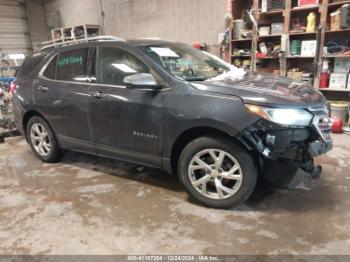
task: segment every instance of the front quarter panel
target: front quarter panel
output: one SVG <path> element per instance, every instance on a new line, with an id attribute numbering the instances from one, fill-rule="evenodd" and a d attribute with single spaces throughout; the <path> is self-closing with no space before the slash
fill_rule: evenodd
<path id="1" fill-rule="evenodd" d="M 172 147 L 179 136 L 188 130 L 195 128 L 213 128 L 221 131 L 231 136 L 237 136 L 244 129 L 258 121 L 259 117 L 252 114 L 247 111 L 241 99 L 237 97 L 228 95 L 205 92 L 205 90 L 198 90 L 184 82 L 179 82 L 176 87 L 171 90 L 164 98 L 165 129 L 166 138 L 164 142 L 164 150 L 163 157 L 170 158 Z"/>

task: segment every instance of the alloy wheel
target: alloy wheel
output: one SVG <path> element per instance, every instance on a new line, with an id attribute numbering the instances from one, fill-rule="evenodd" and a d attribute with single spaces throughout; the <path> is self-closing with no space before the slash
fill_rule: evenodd
<path id="1" fill-rule="evenodd" d="M 206 149 L 196 154 L 191 160 L 188 169 L 188 174 L 192 185 L 199 193 L 208 198 L 215 199 L 226 199 L 236 194 L 241 187 L 243 179 L 243 174 L 241 166 L 235 158 L 229 153 L 219 149 Z"/>
<path id="2" fill-rule="evenodd" d="M 40 156 L 45 157 L 49 155 L 51 150 L 51 145 L 49 136 L 47 131 L 43 125 L 38 123 L 34 123 L 31 127 L 30 132 L 30 138 L 33 146 L 35 150 Z"/>

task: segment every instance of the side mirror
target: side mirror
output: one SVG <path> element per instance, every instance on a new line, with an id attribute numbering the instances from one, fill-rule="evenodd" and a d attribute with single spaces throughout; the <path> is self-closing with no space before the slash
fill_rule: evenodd
<path id="1" fill-rule="evenodd" d="M 156 90 L 158 90 L 162 88 L 163 87 L 159 84 L 157 82 L 153 75 L 148 73 L 139 73 L 137 74 L 131 75 L 124 78 L 123 82 L 125 83 L 127 88 L 148 88 Z"/>

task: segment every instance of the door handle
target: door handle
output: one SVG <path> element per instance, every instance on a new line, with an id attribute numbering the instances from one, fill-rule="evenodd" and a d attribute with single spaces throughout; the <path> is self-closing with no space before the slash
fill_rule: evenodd
<path id="1" fill-rule="evenodd" d="M 94 97 L 98 99 L 106 97 L 106 95 L 102 92 L 95 92 L 91 95 Z"/>
<path id="2" fill-rule="evenodd" d="M 41 85 L 36 89 L 42 92 L 45 92 L 49 90 L 50 89 L 46 86 L 43 86 Z"/>

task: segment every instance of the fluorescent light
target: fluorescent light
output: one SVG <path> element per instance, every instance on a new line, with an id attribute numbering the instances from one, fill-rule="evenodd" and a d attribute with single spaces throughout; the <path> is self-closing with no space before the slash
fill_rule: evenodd
<path id="1" fill-rule="evenodd" d="M 26 58 L 25 57 L 25 55 L 23 54 L 9 54 L 9 58 L 13 60 L 22 59 Z"/>
<path id="2" fill-rule="evenodd" d="M 125 73 L 137 73 L 137 71 L 125 64 L 111 64 L 112 66 Z"/>

